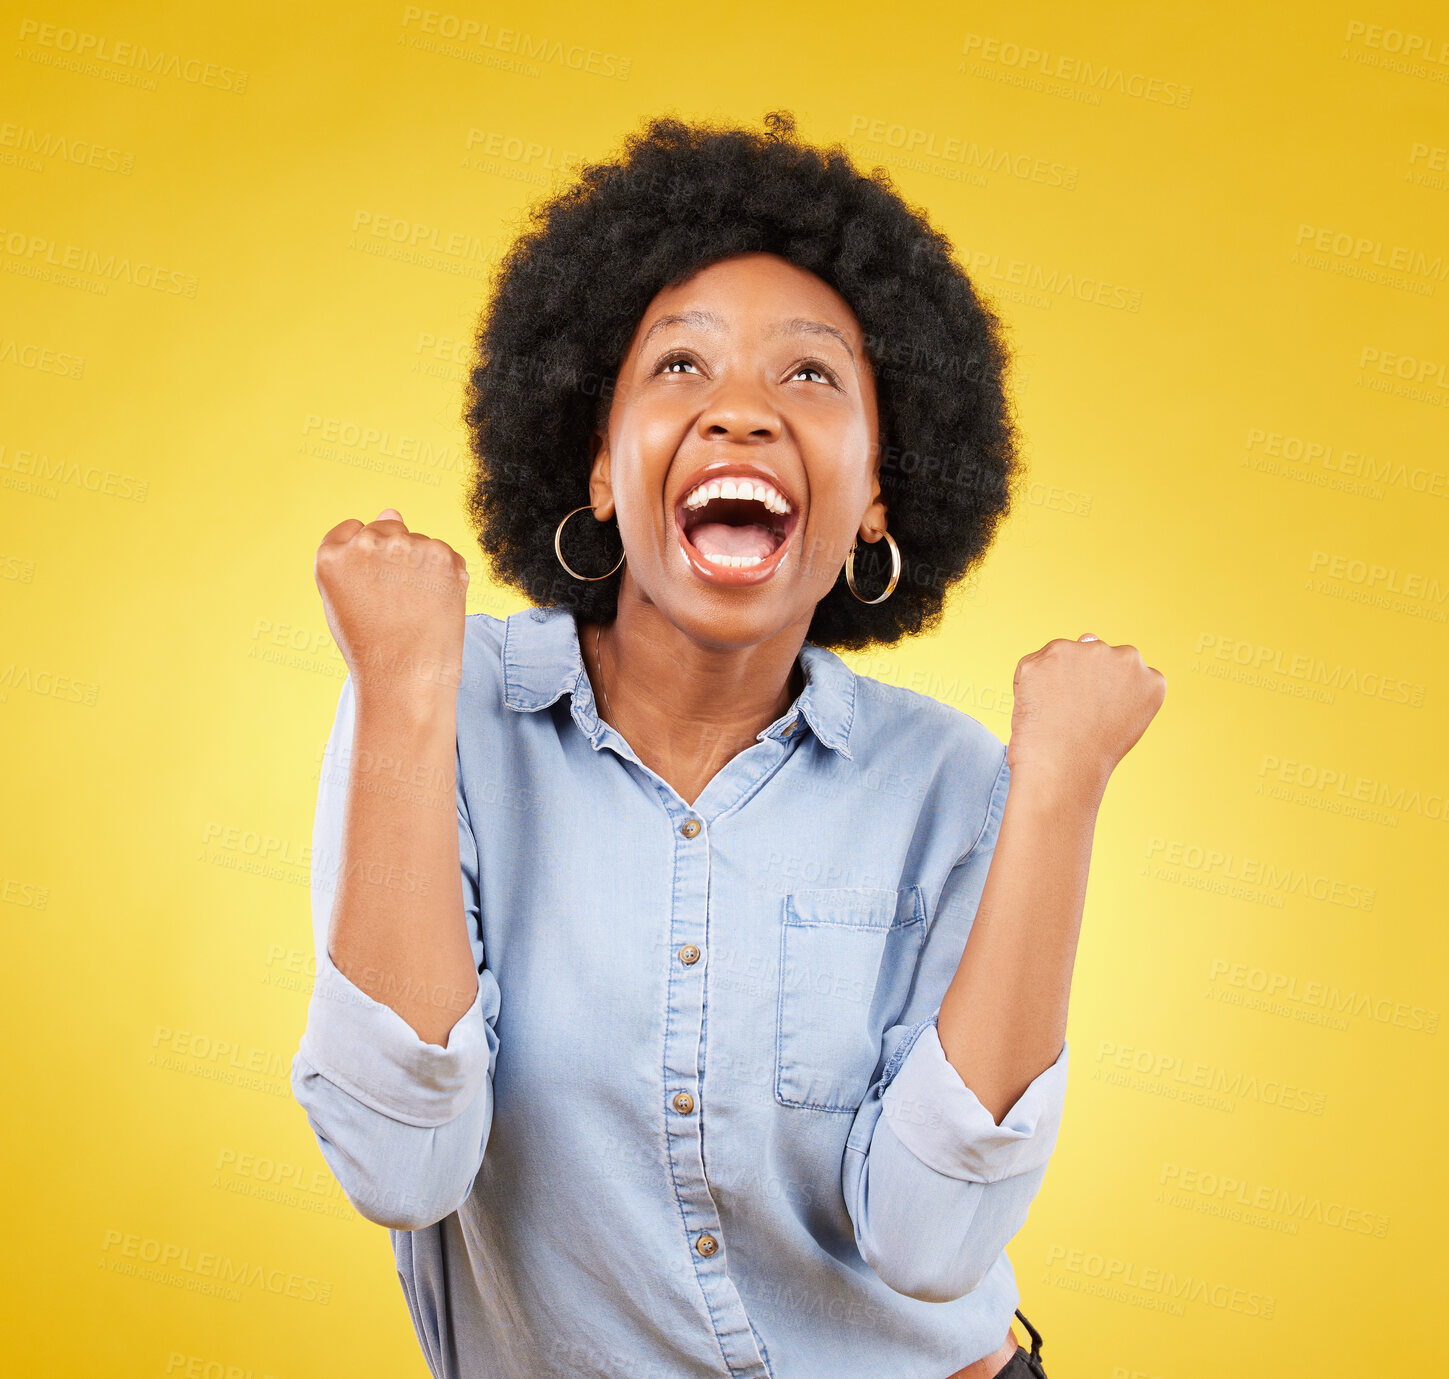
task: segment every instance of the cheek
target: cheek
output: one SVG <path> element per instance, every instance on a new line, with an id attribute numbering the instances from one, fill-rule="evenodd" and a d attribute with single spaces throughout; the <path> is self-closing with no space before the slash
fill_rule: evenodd
<path id="1" fill-rule="evenodd" d="M 870 474 L 875 460 L 878 447 L 878 430 L 866 416 L 860 416 L 853 419 L 845 429 L 841 445 L 841 453 L 849 469 L 860 476 L 860 487 L 864 490 L 869 488 Z"/>
<path id="2" fill-rule="evenodd" d="M 634 447 L 640 469 L 645 474 L 654 476 L 656 490 L 660 487 L 688 427 L 667 408 L 656 406 L 637 410 L 631 428 Z"/>
<path id="3" fill-rule="evenodd" d="M 817 475 L 819 484 L 830 483 L 852 495 L 857 491 L 867 492 L 878 446 L 876 428 L 868 416 L 858 410 L 841 408 L 802 417 L 797 428 L 807 465 L 811 471 L 812 487 Z"/>
<path id="4" fill-rule="evenodd" d="M 810 504 L 814 518 L 822 528 L 838 529 L 849 528 L 858 522 L 870 498 L 875 454 L 863 430 L 852 427 L 837 432 L 826 444 L 817 443 L 813 448 L 808 470 Z"/>
<path id="5" fill-rule="evenodd" d="M 626 470 L 630 481 L 654 491 L 652 496 L 656 499 L 687 427 L 670 409 L 659 404 L 633 404 L 617 422 L 613 434 L 614 466 Z"/>
<path id="6" fill-rule="evenodd" d="M 665 511 L 665 490 L 669 472 L 678 444 L 678 428 L 661 418 L 635 409 L 611 436 L 610 478 L 619 528 L 627 546 L 635 550 L 637 560 L 648 548 L 666 551 L 673 540 L 673 513 Z"/>

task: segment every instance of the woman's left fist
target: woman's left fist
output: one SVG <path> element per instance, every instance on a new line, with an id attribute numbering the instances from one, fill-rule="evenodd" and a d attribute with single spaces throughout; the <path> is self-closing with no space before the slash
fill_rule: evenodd
<path id="1" fill-rule="evenodd" d="M 1135 646 L 1113 646 L 1090 635 L 1074 641 L 1058 637 L 1019 661 L 1014 678 L 1014 701 L 1007 764 L 1013 776 L 1053 774 L 1058 781 L 1101 795 L 1112 772 L 1145 731 L 1165 700 L 1165 676 L 1144 663 Z"/>

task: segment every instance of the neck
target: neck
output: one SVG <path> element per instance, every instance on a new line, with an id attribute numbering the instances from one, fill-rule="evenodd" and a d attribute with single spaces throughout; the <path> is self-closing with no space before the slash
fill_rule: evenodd
<path id="1" fill-rule="evenodd" d="M 627 576 L 620 591 L 617 617 L 608 625 L 579 624 L 580 645 L 600 712 L 629 743 L 641 760 L 672 784 L 707 781 L 732 756 L 752 745 L 761 730 L 779 718 L 803 689 L 804 675 L 795 665 L 809 624 L 792 624 L 761 641 L 739 644 L 718 637 L 706 642 L 685 633 L 662 616 L 656 605 L 634 596 Z M 598 635 L 599 659 L 594 655 Z"/>

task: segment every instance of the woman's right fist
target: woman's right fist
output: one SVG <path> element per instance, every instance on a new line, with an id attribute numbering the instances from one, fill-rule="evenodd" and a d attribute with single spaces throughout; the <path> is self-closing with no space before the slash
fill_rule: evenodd
<path id="1" fill-rule="evenodd" d="M 455 696 L 461 676 L 468 574 L 465 560 L 444 541 L 409 531 L 396 509 L 387 508 L 368 524 L 350 518 L 328 531 L 317 551 L 313 568 L 330 630 L 346 661 L 358 694 L 425 700 Z"/>

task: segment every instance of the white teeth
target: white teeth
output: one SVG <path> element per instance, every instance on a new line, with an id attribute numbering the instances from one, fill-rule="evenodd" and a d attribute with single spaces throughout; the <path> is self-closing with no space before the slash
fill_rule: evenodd
<path id="1" fill-rule="evenodd" d="M 686 496 L 684 506 L 690 510 L 699 508 L 715 498 L 735 498 L 750 499 L 762 503 L 769 511 L 783 515 L 792 511 L 790 503 L 774 488 L 762 480 L 755 480 L 727 478 L 723 480 L 713 480 L 702 483 Z"/>
<path id="2" fill-rule="evenodd" d="M 751 556 L 731 556 L 702 553 L 706 559 L 715 564 L 735 568 L 752 566 L 761 562 L 765 557 Z"/>

